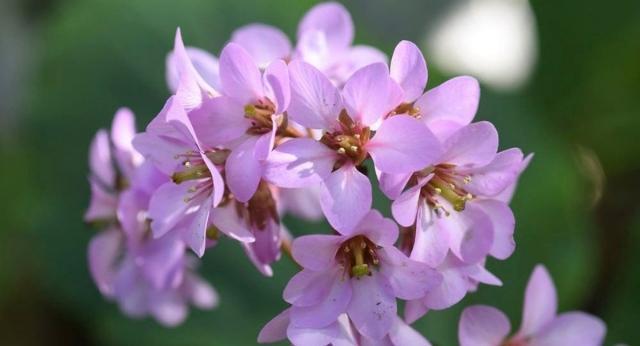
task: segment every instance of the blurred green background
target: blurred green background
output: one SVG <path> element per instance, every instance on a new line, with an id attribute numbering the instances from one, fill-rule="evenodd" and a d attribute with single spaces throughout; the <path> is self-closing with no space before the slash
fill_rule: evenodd
<path id="1" fill-rule="evenodd" d="M 85 258 L 87 242 L 95 231 L 84 225 L 81 218 L 89 200 L 87 157 L 88 143 L 98 128 L 109 126 L 114 111 L 124 104 L 135 111 L 140 129 L 159 111 L 168 95 L 164 77 L 164 56 L 171 48 L 176 27 L 180 25 L 186 44 L 199 46 L 217 54 L 235 27 L 254 21 L 277 25 L 293 38 L 298 20 L 314 1 L 124 0 L 1 0 L 0 5 L 0 209 L 0 345 L 252 345 L 261 326 L 285 306 L 280 292 L 296 268 L 285 260 L 275 265 L 274 279 L 259 276 L 233 242 L 227 240 L 205 256 L 200 272 L 218 289 L 222 301 L 217 311 L 192 311 L 186 323 L 176 329 L 164 329 L 151 320 L 131 320 L 120 314 L 116 306 L 101 297 L 88 275 Z M 451 310 L 430 313 L 415 325 L 436 345 L 457 345 L 457 322 L 462 307 L 475 303 L 494 305 L 508 313 L 515 329 L 519 324 L 524 286 L 535 263 L 547 265 L 559 289 L 561 311 L 583 309 L 601 316 L 608 325 L 607 344 L 640 341 L 640 299 L 636 296 L 640 285 L 640 139 L 640 1 L 555 0 L 531 2 L 536 21 L 537 56 L 530 78 L 519 88 L 510 90 L 483 85 L 481 104 L 477 118 L 493 121 L 501 133 L 501 148 L 517 146 L 536 155 L 522 180 L 512 205 L 517 218 L 517 252 L 507 261 L 490 260 L 487 266 L 505 282 L 502 288 L 483 286 Z M 456 1 L 425 1 L 359 0 L 346 3 L 355 21 L 357 42 L 376 45 L 389 54 L 401 38 L 421 43 L 438 18 L 452 9 Z M 430 62 L 430 50 L 422 47 L 430 67 L 430 88 L 450 77 Z M 286 219 L 292 230 L 299 235 L 326 227 Z M 377 204 L 387 214 L 389 205 L 379 197 Z"/>

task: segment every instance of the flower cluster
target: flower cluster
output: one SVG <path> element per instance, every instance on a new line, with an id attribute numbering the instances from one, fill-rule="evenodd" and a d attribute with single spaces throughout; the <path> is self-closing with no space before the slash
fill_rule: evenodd
<path id="1" fill-rule="evenodd" d="M 194 273 L 196 258 L 212 250 L 221 236 L 239 241 L 248 258 L 265 277 L 273 274 L 271 266 L 285 252 L 302 268 L 289 282 L 282 296 L 291 306 L 266 325 L 257 340 L 269 343 L 287 338 L 295 345 L 429 344 L 410 324 L 430 310 L 447 309 L 481 284 L 501 285 L 500 280 L 484 268 L 488 257 L 504 260 L 513 253 L 515 218 L 508 205 L 519 177 L 531 159 L 516 148 L 499 151 L 496 127 L 485 121 L 473 122 L 480 96 L 478 81 L 469 76 L 456 77 L 426 92 L 427 64 L 417 45 L 404 40 L 397 45 L 388 65 L 386 56 L 374 47 L 352 45 L 354 30 L 349 13 L 338 3 L 323 3 L 312 8 L 300 22 L 295 48 L 284 33 L 268 25 L 250 24 L 235 31 L 218 58 L 203 50 L 184 46 L 179 29 L 167 61 L 166 79 L 172 95 L 144 131 L 136 134 L 132 112 L 124 109 L 117 112 L 110 134 L 103 130 L 97 133 L 90 151 L 92 201 L 84 219 L 103 228 L 89 244 L 89 265 L 94 279 L 102 294 L 117 301 L 124 313 L 133 316 L 151 315 L 165 325 L 175 325 L 185 319 L 188 303 L 204 309 L 214 307 L 218 299 L 212 287 Z M 294 237 L 281 222 L 286 213 L 313 221 L 324 216 L 331 226 L 329 233 Z M 392 202 L 392 220 L 372 208 L 372 180 Z M 397 299 L 406 301 L 404 317 L 398 317 Z M 465 326 L 464 340 L 475 337 Z"/>

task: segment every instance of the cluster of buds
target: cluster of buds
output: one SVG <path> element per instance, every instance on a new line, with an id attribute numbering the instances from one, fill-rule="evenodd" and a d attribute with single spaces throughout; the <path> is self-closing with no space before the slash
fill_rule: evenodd
<path id="1" fill-rule="evenodd" d="M 488 257 L 504 260 L 513 253 L 515 218 L 508 205 L 518 179 L 532 158 L 516 148 L 498 151 L 498 134 L 491 122 L 473 122 L 479 101 L 479 83 L 470 76 L 456 77 L 426 92 L 427 64 L 417 45 L 407 41 L 399 42 L 388 65 L 386 55 L 373 47 L 352 45 L 354 30 L 349 13 L 338 3 L 322 3 L 312 8 L 300 22 L 295 49 L 284 33 L 266 24 L 250 24 L 235 31 L 218 58 L 198 48 L 184 46 L 179 29 L 167 61 L 167 82 L 172 95 L 142 133 L 136 133 L 133 115 L 128 109 L 117 112 L 110 133 L 98 131 L 90 151 L 92 201 L 84 219 L 103 228 L 89 244 L 89 262 L 92 275 L 102 294 L 116 301 L 127 315 L 151 315 L 166 326 L 183 322 L 189 304 L 202 308 L 215 307 L 218 298 L 212 287 L 194 273 L 197 258 L 212 250 L 221 236 L 239 241 L 248 258 L 264 276 L 273 276 L 271 265 L 286 253 L 302 268 L 289 282 L 282 296 L 291 306 L 266 325 L 257 338 L 261 343 L 288 339 L 295 345 L 428 345 L 428 341 L 409 326 L 428 311 L 449 308 L 482 283 L 501 286 L 500 280 L 484 268 Z M 325 217 L 331 226 L 329 233 L 294 237 L 281 222 L 286 213 L 313 221 Z M 372 208 L 372 180 L 392 202 L 392 220 Z M 466 344 L 480 330 L 468 320 L 479 313 L 472 311 L 462 323 L 461 338 Z M 581 344 L 597 345 L 602 338 L 603 331 Z M 398 316 L 397 299 L 406 301 L 404 316 Z M 529 339 L 516 338 L 520 345 Z"/>

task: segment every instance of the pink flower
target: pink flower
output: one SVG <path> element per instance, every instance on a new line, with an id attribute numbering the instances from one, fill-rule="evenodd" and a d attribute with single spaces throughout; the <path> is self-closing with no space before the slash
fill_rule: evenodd
<path id="1" fill-rule="evenodd" d="M 371 210 L 350 235 L 310 235 L 297 238 L 293 243 L 292 251 L 294 259 L 304 268 L 290 280 L 283 294 L 284 299 L 292 305 L 290 315 L 291 325 L 295 328 L 309 328 L 314 329 L 326 327 L 335 322 L 342 313 L 347 314 L 360 334 L 378 341 L 388 334 L 393 325 L 397 310 L 395 298 L 408 299 L 416 299 L 424 296 L 429 290 L 438 285 L 441 279 L 439 274 L 426 265 L 409 259 L 393 245 L 398 235 L 397 226 L 389 219 L 384 219 L 379 212 Z"/>
<path id="2" fill-rule="evenodd" d="M 220 58 L 220 75 L 222 96 L 215 98 L 204 104 L 192 118 L 201 139 L 215 146 L 223 145 L 232 150 L 225 163 L 226 180 L 229 189 L 236 199 L 242 202 L 247 202 L 255 192 L 262 176 L 262 162 L 266 159 L 274 145 L 276 132 L 285 130 L 287 126 L 283 114 L 290 101 L 289 78 L 286 64 L 281 60 L 273 61 L 262 73 L 249 53 L 240 46 L 232 42 L 224 48 Z"/>
<path id="3" fill-rule="evenodd" d="M 277 60 L 286 60 L 301 59 L 311 64 L 323 72 L 337 85 L 341 85 L 358 69 L 372 63 L 388 61 L 386 55 L 374 47 L 362 45 L 352 46 L 354 34 L 353 22 L 350 15 L 343 5 L 335 2 L 327 2 L 316 5 L 307 12 L 300 22 L 297 35 L 298 43 L 294 49 L 286 34 L 277 28 L 269 25 L 256 23 L 240 27 L 232 33 L 231 42 L 239 45 L 251 55 L 260 69 L 264 69 L 271 63 Z M 198 48 L 188 47 L 185 54 L 199 76 L 211 89 L 220 90 L 219 62 L 216 57 Z M 169 89 L 175 93 L 178 89 L 180 57 L 173 51 L 166 58 L 166 76 Z"/>
<path id="4" fill-rule="evenodd" d="M 397 316 L 393 320 L 391 327 L 387 335 L 380 340 L 373 340 L 364 335 L 360 334 L 354 326 L 347 314 L 341 314 L 336 321 L 325 327 L 319 328 L 298 328 L 290 323 L 290 309 L 286 309 L 263 327 L 258 337 L 258 342 L 263 343 L 269 343 L 281 341 L 287 338 L 291 341 L 293 345 L 322 345 L 345 346 L 381 345 L 402 346 L 406 345 L 417 346 L 429 346 L 430 344 L 426 339 Z"/>
<path id="5" fill-rule="evenodd" d="M 324 130 L 324 134 L 319 142 L 309 138 L 292 139 L 277 146 L 268 158 L 265 178 L 279 187 L 294 188 L 321 183 L 320 201 L 323 212 L 333 227 L 347 233 L 354 228 L 371 207 L 371 186 L 368 178 L 357 170 L 370 155 L 378 171 L 400 174 L 408 174 L 432 164 L 441 154 L 439 142 L 423 124 L 409 116 L 399 115 L 383 120 L 402 100 L 402 93 L 399 86 L 390 78 L 387 67 L 381 63 L 372 64 L 355 72 L 340 91 L 317 69 L 302 61 L 294 61 L 289 64 L 292 98 L 288 113 L 291 119 L 307 128 Z"/>
<path id="6" fill-rule="evenodd" d="M 146 132 L 135 136 L 134 146 L 150 161 L 163 172 L 172 178 L 155 191 L 149 204 L 149 216 L 154 237 L 159 238 L 168 232 L 186 228 L 189 235 L 187 241 L 189 245 L 198 256 L 203 256 L 206 245 L 206 233 L 212 208 L 218 205 L 222 200 L 224 191 L 224 182 L 217 166 L 223 163 L 228 155 L 228 151 L 206 144 L 199 139 L 188 116 L 178 98 L 174 96 L 169 99 L 160 113 L 147 127 Z M 255 238 L 249 233 L 235 230 L 224 234 L 242 242 L 251 242 Z"/>
<path id="7" fill-rule="evenodd" d="M 512 337 L 507 337 L 511 328 L 508 318 L 499 310 L 489 306 L 477 305 L 465 309 L 462 314 L 459 326 L 459 341 L 462 346 L 498 346 L 502 345 L 515 346 L 558 346 L 571 345 L 594 346 L 602 344 L 606 331 L 606 326 L 599 318 L 579 311 L 568 312 L 557 315 L 557 294 L 551 278 L 544 266 L 538 265 L 534 270 L 528 283 L 525 295 L 523 315 L 520 330 Z"/>
<path id="8" fill-rule="evenodd" d="M 501 286 L 502 282 L 484 267 L 485 263 L 484 259 L 476 263 L 470 264 L 465 263 L 449 252 L 445 259 L 439 266 L 435 268 L 442 276 L 442 282 L 431 290 L 423 297 L 419 299 L 408 301 L 405 305 L 404 318 L 407 323 L 412 323 L 416 321 L 424 315 L 430 310 L 444 310 L 454 305 L 462 300 L 468 292 L 474 292 L 480 283 L 497 286 Z"/>
<path id="9" fill-rule="evenodd" d="M 121 108 L 115 113 L 110 134 L 105 130 L 98 131 L 91 144 L 89 158 L 90 172 L 91 198 L 90 205 L 84 216 L 85 221 L 90 222 L 100 221 L 107 222 L 116 217 L 117 199 L 117 193 L 125 188 L 134 171 L 143 161 L 142 156 L 134 150 L 131 144 L 131 140 L 135 134 L 135 120 L 133 114 L 129 109 Z"/>

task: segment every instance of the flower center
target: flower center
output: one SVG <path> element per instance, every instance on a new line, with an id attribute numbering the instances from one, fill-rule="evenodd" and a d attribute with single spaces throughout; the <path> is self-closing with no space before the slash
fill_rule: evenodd
<path id="1" fill-rule="evenodd" d="M 367 153 L 364 147 L 371 135 L 369 127 L 362 127 L 353 122 L 353 121 L 344 110 L 340 114 L 339 119 L 340 129 L 333 132 L 328 132 L 324 134 L 320 141 L 328 147 L 334 150 L 344 158 L 337 162 L 338 168 L 344 164 L 348 160 L 352 161 L 356 167 L 359 165 L 367 158 Z"/>
<path id="2" fill-rule="evenodd" d="M 405 114 L 413 117 L 417 119 L 421 119 L 421 112 L 419 107 L 417 107 L 412 103 L 402 103 L 392 111 L 389 115 L 389 116 L 401 114 Z"/>
<path id="3" fill-rule="evenodd" d="M 379 260 L 376 251 L 379 248 L 365 236 L 359 235 L 344 242 L 341 246 L 336 256 L 338 262 L 342 264 L 346 273 L 348 269 L 349 276 L 359 278 L 365 275 L 372 275 L 371 268 L 379 264 Z"/>
<path id="4" fill-rule="evenodd" d="M 273 126 L 273 122 L 272 117 L 275 113 L 275 105 L 267 99 L 260 101 L 256 104 L 249 104 L 244 107 L 245 117 L 251 120 L 251 127 L 247 130 L 247 134 L 258 135 L 270 132 Z"/>
<path id="5" fill-rule="evenodd" d="M 182 165 L 183 169 L 172 174 L 172 179 L 174 183 L 179 184 L 186 181 L 207 178 L 212 176 L 202 157 L 201 153 L 191 150 L 185 153 L 175 156 L 175 160 L 182 159 Z M 204 153 L 214 165 L 223 165 L 230 153 L 230 150 L 211 150 Z"/>
<path id="6" fill-rule="evenodd" d="M 419 175 L 423 175 L 433 173 L 434 175 L 431 179 L 422 189 L 421 194 L 437 213 L 443 213 L 447 216 L 451 213 L 439 202 L 441 198 L 447 201 L 452 206 L 455 211 L 459 212 L 464 210 L 467 202 L 475 197 L 465 190 L 464 186 L 471 182 L 471 176 L 458 173 L 455 169 L 455 165 L 447 164 L 440 164 L 424 172 L 420 172 Z"/>

